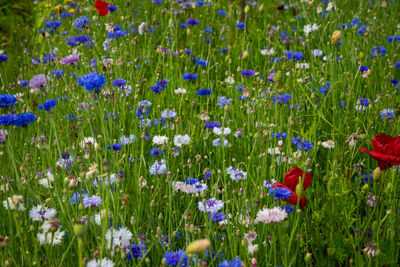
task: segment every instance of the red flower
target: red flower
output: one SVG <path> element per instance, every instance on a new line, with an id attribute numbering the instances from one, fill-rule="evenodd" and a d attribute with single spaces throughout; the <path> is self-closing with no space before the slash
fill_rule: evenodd
<path id="1" fill-rule="evenodd" d="M 299 184 L 299 178 L 303 179 L 304 172 L 299 168 L 291 168 L 288 173 L 286 173 L 284 177 L 285 185 L 293 191 L 297 190 L 296 189 L 297 184 Z M 303 187 L 304 191 L 306 189 L 310 186 L 312 178 L 311 173 L 306 173 L 304 179 L 303 183 Z"/>
<path id="2" fill-rule="evenodd" d="M 108 13 L 108 9 L 106 8 L 110 5 L 109 4 L 101 0 L 96 0 L 95 5 L 95 6 L 98 11 L 100 16 L 104 16 Z"/>
<path id="3" fill-rule="evenodd" d="M 400 165 L 400 137 L 394 137 L 381 133 L 373 138 L 372 141 L 373 151 L 370 151 L 364 148 L 359 149 L 362 152 L 366 152 L 373 158 L 378 161 L 378 166 L 383 170 L 388 168 L 394 165 Z"/>
<path id="4" fill-rule="evenodd" d="M 288 198 L 283 198 L 282 200 L 294 205 L 297 205 L 298 200 L 298 196 L 295 191 L 296 190 L 291 190 L 289 187 L 282 183 L 278 182 L 277 182 L 272 185 L 273 188 L 278 187 L 282 187 L 287 189 L 291 191 L 291 196 Z M 304 210 L 307 203 L 307 200 L 305 196 L 303 195 L 300 199 L 299 203 L 301 208 Z"/>

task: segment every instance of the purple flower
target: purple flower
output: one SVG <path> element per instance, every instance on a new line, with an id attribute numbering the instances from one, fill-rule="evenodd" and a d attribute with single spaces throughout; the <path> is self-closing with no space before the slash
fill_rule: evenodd
<path id="1" fill-rule="evenodd" d="M 86 208 L 91 207 L 95 207 L 101 204 L 102 204 L 102 199 L 98 196 L 95 195 L 90 197 L 86 196 L 83 199 L 83 203 L 85 207 Z"/>
<path id="2" fill-rule="evenodd" d="M 73 54 L 68 56 L 67 56 L 61 59 L 61 64 L 66 65 L 75 64 L 73 63 L 78 63 L 79 61 L 79 55 L 77 54 Z"/>
<path id="3" fill-rule="evenodd" d="M 39 74 L 41 75 L 36 75 L 30 80 L 29 85 L 32 88 L 37 88 L 41 89 L 46 83 L 46 78 L 44 74 Z"/>

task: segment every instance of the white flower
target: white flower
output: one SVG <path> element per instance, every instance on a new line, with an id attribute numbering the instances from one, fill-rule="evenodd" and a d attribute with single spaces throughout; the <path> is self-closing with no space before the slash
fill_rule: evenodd
<path id="1" fill-rule="evenodd" d="M 34 207 L 29 211 L 29 215 L 33 221 L 45 221 L 43 220 L 53 219 L 57 212 L 55 209 L 51 208 L 47 208 L 42 206 L 43 205 L 39 205 Z"/>
<path id="2" fill-rule="evenodd" d="M 203 212 L 207 212 L 214 213 L 218 211 L 224 207 L 224 203 L 221 201 L 214 198 L 212 198 L 207 200 L 206 199 L 205 203 L 201 202 L 202 201 L 198 202 L 198 206 L 199 210 Z"/>
<path id="3" fill-rule="evenodd" d="M 332 140 L 328 140 L 326 141 L 321 143 L 321 145 L 325 148 L 331 149 L 334 148 L 334 141 Z"/>
<path id="4" fill-rule="evenodd" d="M 13 197 L 8 197 L 6 201 L 5 199 L 3 202 L 3 205 L 5 209 L 16 210 L 22 211 L 26 210 L 23 203 L 20 203 L 21 199 L 22 201 L 22 196 L 16 195 L 11 196 Z"/>
<path id="5" fill-rule="evenodd" d="M 275 207 L 271 209 L 266 208 L 262 210 L 259 211 L 255 220 L 254 219 L 254 224 L 256 224 L 260 222 L 265 223 L 273 223 L 280 222 L 286 219 L 287 217 L 287 212 L 279 207 Z"/>
<path id="6" fill-rule="evenodd" d="M 235 169 L 231 166 L 227 168 L 226 169 L 227 174 L 229 174 L 231 179 L 235 181 L 243 180 L 247 178 L 247 172 L 241 171 L 243 170 Z"/>
<path id="7" fill-rule="evenodd" d="M 121 247 L 125 247 L 129 246 L 131 240 L 133 235 L 132 234 L 126 227 L 123 227 L 118 230 L 110 229 L 109 229 L 106 234 L 106 238 L 108 245 L 109 248 Z"/>
<path id="8" fill-rule="evenodd" d="M 138 30 L 139 34 L 142 35 L 143 35 L 143 34 L 147 28 L 147 27 L 146 23 L 143 22 L 139 25 Z"/>
<path id="9" fill-rule="evenodd" d="M 164 136 L 154 136 L 152 141 L 154 145 L 160 145 L 167 144 L 168 142 L 168 137 Z"/>
<path id="10" fill-rule="evenodd" d="M 310 67 L 308 63 L 297 63 L 296 66 L 296 68 L 303 69 L 309 69 Z"/>
<path id="11" fill-rule="evenodd" d="M 272 49 L 263 49 L 261 50 L 261 54 L 264 56 L 268 55 L 269 56 L 274 54 L 275 53 L 274 48 L 270 48 Z"/>
<path id="12" fill-rule="evenodd" d="M 256 244 L 252 245 L 254 244 L 249 243 L 247 249 L 249 254 L 254 254 L 254 251 L 255 253 L 258 249 L 258 245 Z"/>
<path id="13" fill-rule="evenodd" d="M 318 30 L 319 27 L 314 23 L 313 25 L 308 25 L 310 24 L 304 25 L 304 26 L 303 30 L 306 36 L 310 35 L 308 34 L 314 31 Z"/>
<path id="14" fill-rule="evenodd" d="M 224 128 L 220 127 L 220 128 L 215 127 L 214 129 L 213 127 L 213 133 L 219 136 L 222 135 L 227 135 L 231 133 L 231 129 L 229 128 Z"/>
<path id="15" fill-rule="evenodd" d="M 182 88 L 179 88 L 175 90 L 174 91 L 175 94 L 179 94 L 182 95 L 186 93 L 186 89 Z"/>
<path id="16" fill-rule="evenodd" d="M 244 239 L 248 242 L 246 243 L 251 243 L 255 241 L 257 237 L 257 233 L 254 231 L 250 231 L 249 233 L 245 234 Z"/>
<path id="17" fill-rule="evenodd" d="M 132 143 L 136 141 L 136 136 L 132 134 L 128 137 L 124 136 L 126 135 L 120 137 L 120 142 L 122 145 L 126 145 Z"/>
<path id="18" fill-rule="evenodd" d="M 333 2 L 329 2 L 329 3 L 326 9 L 327 12 L 331 11 L 331 10 L 336 8 Z"/>
<path id="19" fill-rule="evenodd" d="M 82 148 L 86 147 L 93 146 L 97 145 L 97 143 L 94 137 L 84 137 L 84 138 L 80 143 L 80 145 Z"/>
<path id="20" fill-rule="evenodd" d="M 184 145 L 189 145 L 190 143 L 190 139 L 189 135 L 185 134 L 186 135 L 176 135 L 174 138 L 174 145 L 178 147 L 182 147 Z"/>
<path id="21" fill-rule="evenodd" d="M 101 210 L 99 213 L 95 214 L 94 219 L 95 223 L 100 226 L 101 226 L 107 214 L 106 210 Z M 109 211 L 108 214 L 108 218 L 111 219 L 113 217 L 111 211 Z"/>
<path id="22" fill-rule="evenodd" d="M 56 232 L 40 233 L 37 234 L 37 238 L 38 238 L 40 245 L 49 244 L 56 245 L 60 245 L 64 236 L 65 232 L 58 229 Z"/>
<path id="23" fill-rule="evenodd" d="M 279 147 L 275 147 L 277 148 L 269 148 L 267 149 L 267 153 L 271 155 L 275 155 L 278 154 L 279 156 L 280 152 Z"/>
<path id="24" fill-rule="evenodd" d="M 45 176 L 47 177 L 44 178 L 39 180 L 38 183 L 47 188 L 51 188 L 52 186 L 53 181 L 54 183 L 54 177 L 52 173 L 51 172 L 47 172 Z"/>
<path id="25" fill-rule="evenodd" d="M 234 78 L 231 76 L 230 76 L 226 78 L 225 81 L 227 84 L 233 85 L 235 82 Z"/>
<path id="26" fill-rule="evenodd" d="M 98 260 L 94 259 L 88 262 L 86 266 L 87 267 L 113 267 L 114 265 L 114 263 L 110 260 L 106 258 L 105 258 Z"/>

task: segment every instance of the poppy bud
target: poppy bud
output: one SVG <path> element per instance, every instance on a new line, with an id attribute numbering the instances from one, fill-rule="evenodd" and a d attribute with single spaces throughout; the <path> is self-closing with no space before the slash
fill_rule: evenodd
<path id="1" fill-rule="evenodd" d="M 74 224 L 73 229 L 74 233 L 79 237 L 81 237 L 85 234 L 86 230 L 86 224 L 80 221 L 76 221 Z"/>
<path id="2" fill-rule="evenodd" d="M 245 14 L 247 14 L 250 10 L 250 8 L 247 4 L 246 7 L 244 9 Z"/>
<path id="3" fill-rule="evenodd" d="M 258 9 L 258 10 L 260 13 L 263 12 L 264 8 L 264 4 L 261 4 Z"/>
<path id="4" fill-rule="evenodd" d="M 189 27 L 186 32 L 187 36 L 190 36 L 191 35 L 191 31 Z"/>
<path id="5" fill-rule="evenodd" d="M 196 240 L 189 244 L 187 248 L 186 249 L 186 253 L 191 254 L 204 252 L 211 244 L 209 239 L 204 239 L 200 240 Z"/>
<path id="6" fill-rule="evenodd" d="M 362 59 L 366 58 L 365 57 L 365 53 L 361 51 L 359 54 L 359 58 Z"/>
<path id="7" fill-rule="evenodd" d="M 339 42 L 342 36 L 341 31 L 335 30 L 332 34 L 331 38 L 331 42 L 333 45 L 337 45 Z"/>
<path id="8" fill-rule="evenodd" d="M 244 59 L 247 59 L 249 55 L 248 51 L 244 51 L 242 55 L 243 60 Z"/>
<path id="9" fill-rule="evenodd" d="M 375 181 L 379 181 L 381 176 L 381 171 L 380 167 L 377 167 L 373 172 L 373 180 Z"/>
<path id="10" fill-rule="evenodd" d="M 302 183 L 300 181 L 300 183 L 296 185 L 296 195 L 297 193 L 299 200 L 303 195 L 303 191 L 304 191 Z"/>

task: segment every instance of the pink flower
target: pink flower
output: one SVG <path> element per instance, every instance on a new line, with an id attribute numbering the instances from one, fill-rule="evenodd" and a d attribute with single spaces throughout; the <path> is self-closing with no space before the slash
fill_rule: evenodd
<path id="1" fill-rule="evenodd" d="M 286 219 L 287 217 L 287 212 L 282 209 L 279 207 L 275 207 L 271 209 L 266 208 L 262 210 L 260 210 L 257 214 L 257 216 L 254 222 L 254 224 L 257 224 L 258 222 L 267 223 L 273 223 L 280 222 Z"/>

